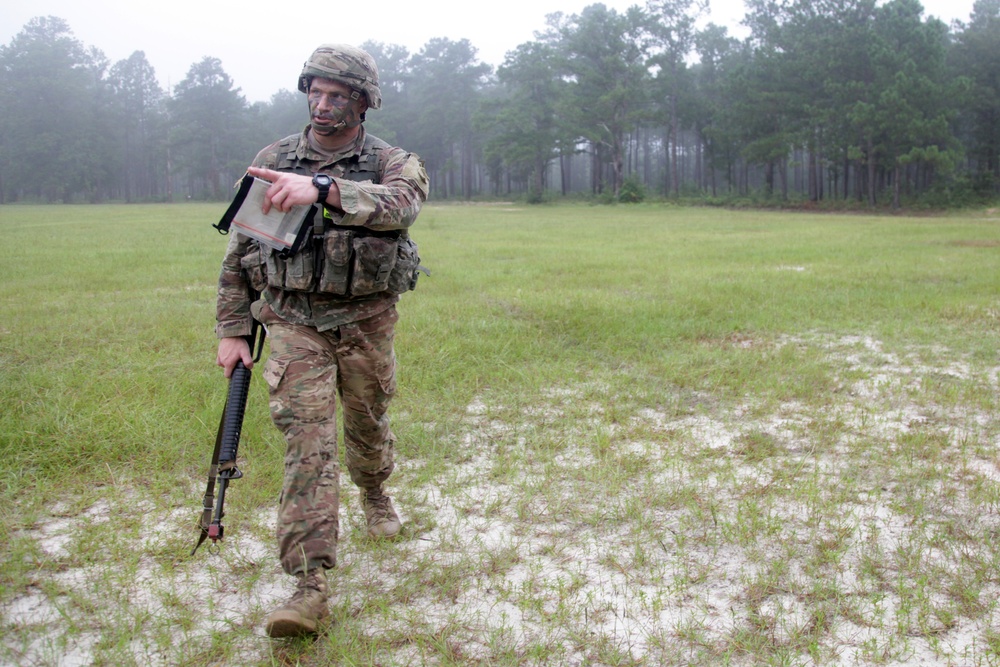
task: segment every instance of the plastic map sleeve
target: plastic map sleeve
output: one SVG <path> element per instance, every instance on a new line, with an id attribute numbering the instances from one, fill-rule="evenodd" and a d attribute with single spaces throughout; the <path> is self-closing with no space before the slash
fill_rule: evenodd
<path id="1" fill-rule="evenodd" d="M 295 254 L 309 230 L 314 206 L 310 205 L 293 206 L 288 212 L 282 212 L 273 206 L 266 215 L 262 209 L 266 190 L 270 186 L 269 182 L 246 175 L 243 179 L 237 194 L 226 213 L 215 227 L 222 233 L 227 233 L 230 229 L 254 239 L 283 253 Z"/>

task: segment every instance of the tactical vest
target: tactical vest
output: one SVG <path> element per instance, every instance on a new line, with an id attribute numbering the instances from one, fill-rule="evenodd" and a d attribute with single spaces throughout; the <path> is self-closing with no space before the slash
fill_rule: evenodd
<path id="1" fill-rule="evenodd" d="M 259 245 L 244 256 L 241 263 L 253 287 L 260 292 L 266 286 L 289 291 L 325 293 L 350 298 L 367 297 L 378 293 L 401 294 L 415 287 L 420 260 L 417 247 L 406 231 L 377 232 L 361 227 L 337 225 L 338 215 L 317 204 L 313 213 L 312 236 L 295 255 L 285 256 L 266 246 Z M 379 159 L 381 151 L 390 148 L 389 144 L 369 134 L 366 138 L 360 156 L 336 163 L 329 175 L 349 180 L 380 183 Z M 296 158 L 300 135 L 293 135 L 280 141 L 274 169 L 307 175 L 313 174 Z"/>
<path id="2" fill-rule="evenodd" d="M 344 175 L 332 174 L 345 179 L 355 181 L 362 181 L 369 180 L 379 184 L 379 155 L 381 151 L 391 147 L 388 143 L 370 134 L 366 134 L 361 154 L 348 160 L 346 166 L 339 161 L 336 165 L 345 167 Z M 273 168 L 278 171 L 292 172 L 311 176 L 312 172 L 305 168 L 298 159 L 297 151 L 301 138 L 301 134 L 287 137 L 279 142 L 277 160 Z"/>

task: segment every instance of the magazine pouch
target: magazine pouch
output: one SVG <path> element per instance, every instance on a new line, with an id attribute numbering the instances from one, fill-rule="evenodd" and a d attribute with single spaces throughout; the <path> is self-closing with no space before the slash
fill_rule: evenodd
<path id="1" fill-rule="evenodd" d="M 387 289 L 390 293 L 401 294 L 415 288 L 418 275 L 417 271 L 420 264 L 417 245 L 407 236 L 401 236 L 396 243 L 396 258 L 395 265 L 390 274 Z"/>
<path id="2" fill-rule="evenodd" d="M 346 228 L 332 228 L 327 231 L 323 240 L 323 257 L 317 291 L 339 295 L 347 295 L 350 283 L 351 265 L 351 257 L 353 249 L 354 231 Z"/>
<path id="3" fill-rule="evenodd" d="M 392 237 L 372 236 L 356 236 L 353 240 L 353 248 L 354 252 L 350 290 L 351 296 L 363 296 L 386 291 L 388 287 L 390 276 L 397 260 L 397 239 Z"/>

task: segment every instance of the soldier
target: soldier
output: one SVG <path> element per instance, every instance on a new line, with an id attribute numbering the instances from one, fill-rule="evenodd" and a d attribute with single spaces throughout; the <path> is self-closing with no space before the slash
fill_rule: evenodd
<path id="1" fill-rule="evenodd" d="M 307 97 L 311 122 L 303 131 L 268 146 L 257 155 L 247 173 L 270 182 L 263 211 L 276 207 L 285 212 L 295 205 L 317 205 L 310 239 L 297 254 L 287 257 L 238 233 L 232 234 L 222 265 L 217 303 L 218 364 L 229 378 L 238 360 L 251 367 L 252 357 L 244 336 L 250 333 L 251 315 L 266 326 L 272 348 L 262 374 L 269 387 L 271 419 L 287 441 L 283 488 L 279 502 L 277 536 L 281 568 L 298 580 L 295 594 L 267 618 L 266 631 L 271 638 L 313 634 L 328 612 L 326 570 L 335 567 L 338 533 L 339 471 L 335 409 L 338 394 L 343 412 L 346 463 L 352 480 L 358 487 L 370 537 L 391 539 L 402 529 L 400 520 L 383 486 L 394 467 L 394 438 L 386 412 L 396 388 L 393 340 L 399 295 L 414 286 L 419 259 L 408 232 L 428 194 L 428 177 L 419 157 L 367 134 L 362 124 L 367 110 L 381 108 L 377 66 L 368 52 L 345 44 L 326 44 L 318 47 L 304 64 L 297 86 Z M 262 297 L 251 303 L 251 289 Z"/>

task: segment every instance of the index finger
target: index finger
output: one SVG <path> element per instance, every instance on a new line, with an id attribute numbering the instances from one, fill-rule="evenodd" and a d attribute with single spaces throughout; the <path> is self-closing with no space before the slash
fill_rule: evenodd
<path id="1" fill-rule="evenodd" d="M 270 184 L 267 189 L 262 204 L 262 211 L 266 216 L 272 207 L 272 203 L 271 199 L 273 195 L 274 183 L 276 179 L 280 176 L 280 173 L 270 169 L 259 167 L 249 167 L 246 172 L 252 176 L 264 180 Z"/>
<path id="2" fill-rule="evenodd" d="M 265 168 L 259 167 L 251 167 L 246 171 L 252 176 L 273 182 L 280 176 L 280 172 Z"/>

